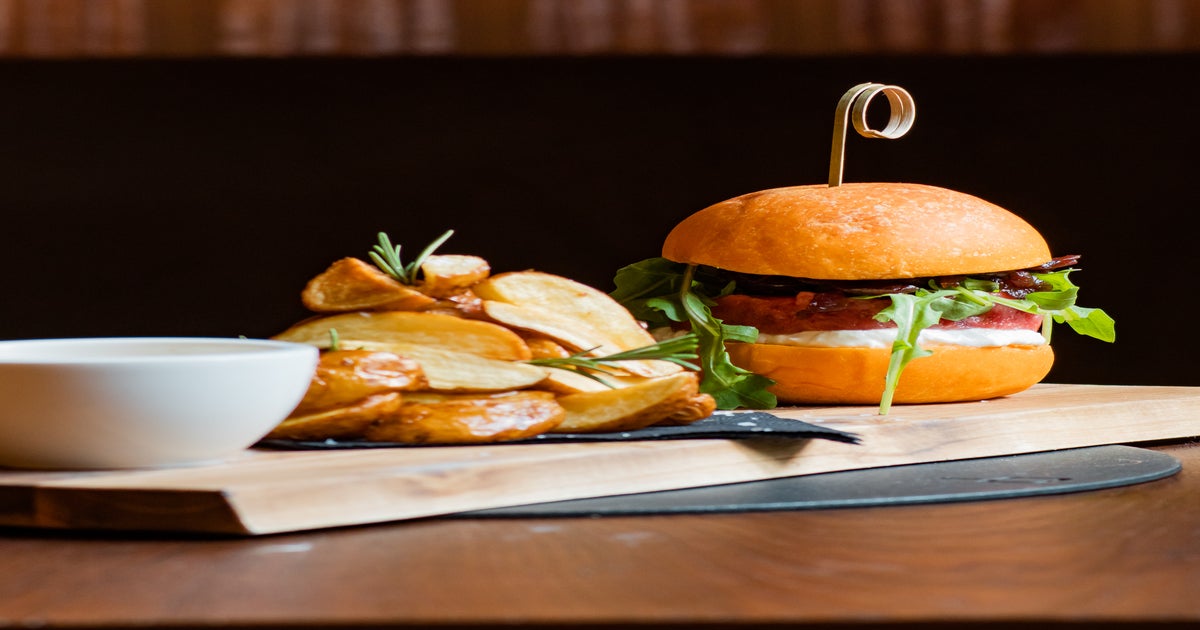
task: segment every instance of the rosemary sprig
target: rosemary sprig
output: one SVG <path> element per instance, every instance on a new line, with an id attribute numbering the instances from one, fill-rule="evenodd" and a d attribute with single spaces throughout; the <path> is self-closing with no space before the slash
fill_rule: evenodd
<path id="1" fill-rule="evenodd" d="M 694 371 L 699 371 L 699 367 L 689 361 L 697 358 L 698 338 L 694 333 L 683 335 L 645 346 L 600 357 L 588 356 L 595 348 L 574 353 L 568 357 L 533 359 L 525 361 L 530 364 L 572 371 L 611 387 L 615 386 L 604 379 L 603 375 L 614 375 L 618 373 L 621 361 L 642 360 L 664 360 Z"/>
<path id="2" fill-rule="evenodd" d="M 416 284 L 418 271 L 427 258 L 440 246 L 453 235 L 454 230 L 448 230 L 430 244 L 410 263 L 406 265 L 401 260 L 401 246 L 393 245 L 387 234 L 383 232 L 378 233 L 378 242 L 368 254 L 376 266 L 389 275 L 403 284 L 410 285 Z"/>

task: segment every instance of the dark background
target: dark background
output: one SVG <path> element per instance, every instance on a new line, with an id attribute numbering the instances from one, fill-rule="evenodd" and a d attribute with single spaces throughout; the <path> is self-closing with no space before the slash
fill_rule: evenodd
<path id="1" fill-rule="evenodd" d="M 441 252 L 484 255 L 496 271 L 534 268 L 571 277 L 608 291 L 616 268 L 657 254 L 663 236 L 683 216 L 722 199 L 765 188 L 825 182 L 835 101 L 852 85 L 866 81 L 900 84 L 915 97 L 918 113 L 915 129 L 899 141 L 849 139 L 845 181 L 916 181 L 970 192 L 1011 209 L 1042 230 L 1055 254 L 1081 254 L 1081 305 L 1105 308 L 1118 322 L 1118 342 L 1110 345 L 1056 328 L 1057 365 L 1047 381 L 1082 383 L 1200 385 L 1194 362 L 1200 347 L 1191 318 L 1200 302 L 1193 281 L 1200 132 L 1200 55 L 1145 56 L 748 58 L 437 58 L 228 60 L 0 61 L 0 207 L 3 213 L 1 338 L 137 335 L 270 336 L 306 314 L 298 302 L 303 283 L 338 257 L 365 256 L 381 230 L 405 247 L 409 258 L 447 228 L 457 231 Z"/>

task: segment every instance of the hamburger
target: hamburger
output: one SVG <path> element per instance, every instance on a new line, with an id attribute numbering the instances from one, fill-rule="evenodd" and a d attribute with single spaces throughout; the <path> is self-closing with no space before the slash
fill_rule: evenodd
<path id="1" fill-rule="evenodd" d="M 711 391 L 725 407 L 769 407 L 775 404 L 878 404 L 885 414 L 893 403 L 933 403 L 979 400 L 1019 393 L 1044 379 L 1054 362 L 1050 343 L 1052 324 L 1064 322 L 1077 332 L 1107 341 L 1115 339 L 1113 321 L 1105 312 L 1075 305 L 1078 288 L 1068 279 L 1080 257 L 1076 255 L 1053 256 L 1043 236 L 1029 223 L 1004 208 L 974 196 L 936 186 L 890 183 L 853 183 L 837 186 L 811 185 L 764 190 L 720 202 L 683 219 L 665 238 L 661 256 L 619 270 L 613 295 L 663 337 L 689 330 L 701 337 L 701 361 L 709 388 L 730 390 L 725 397 Z"/>

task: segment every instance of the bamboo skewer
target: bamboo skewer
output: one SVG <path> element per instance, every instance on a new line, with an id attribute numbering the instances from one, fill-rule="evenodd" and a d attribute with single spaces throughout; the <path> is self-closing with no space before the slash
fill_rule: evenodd
<path id="1" fill-rule="evenodd" d="M 828 184 L 831 187 L 840 186 L 843 180 L 846 134 L 847 125 L 852 123 L 858 133 L 867 138 L 878 138 L 895 139 L 905 135 L 912 126 L 915 119 L 915 104 L 910 94 L 899 86 L 874 83 L 863 83 L 852 88 L 844 94 L 838 103 L 835 115 Z M 881 93 L 886 96 L 890 106 L 890 116 L 888 122 L 882 130 L 870 129 L 867 120 L 867 111 L 872 99 Z"/>

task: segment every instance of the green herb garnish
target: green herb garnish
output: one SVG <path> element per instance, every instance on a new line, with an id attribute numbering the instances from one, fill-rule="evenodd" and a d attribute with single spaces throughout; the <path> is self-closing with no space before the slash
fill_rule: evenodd
<path id="1" fill-rule="evenodd" d="M 680 365 L 690 370 L 697 371 L 702 369 L 689 361 L 699 358 L 696 352 L 698 341 L 697 336 L 691 333 L 646 346 L 599 357 L 588 356 L 595 348 L 575 353 L 567 357 L 533 359 L 525 362 L 530 364 L 572 371 L 612 387 L 614 386 L 604 379 L 602 375 L 615 375 L 620 368 L 619 363 L 623 361 L 638 360 L 664 360 Z"/>
<path id="2" fill-rule="evenodd" d="M 754 327 L 726 325 L 712 315 L 710 308 L 715 299 L 732 291 L 733 283 L 722 284 L 712 278 L 700 277 L 695 266 L 672 262 L 664 258 L 651 258 L 618 270 L 614 281 L 616 288 L 610 295 L 628 309 L 638 319 L 653 327 L 666 327 L 674 323 L 689 323 L 698 343 L 697 350 L 703 375 L 699 391 L 712 395 L 719 409 L 733 409 L 739 407 L 763 409 L 776 407 L 776 397 L 766 389 L 775 383 L 770 379 L 733 365 L 725 348 L 725 341 L 753 342 L 758 335 Z"/>
<path id="3" fill-rule="evenodd" d="M 937 324 L 940 319 L 956 321 L 988 311 L 996 304 L 1043 316 L 1042 334 L 1049 343 L 1053 323 L 1066 323 L 1077 333 L 1108 342 L 1115 341 L 1115 321 L 1102 310 L 1075 306 L 1078 289 L 1068 278 L 1073 268 L 1033 275 L 1050 285 L 1050 290 L 1033 292 L 1021 299 L 1007 298 L 998 294 L 998 285 L 991 281 L 968 278 L 954 288 L 943 288 L 932 282 L 930 289 L 918 289 L 914 294 L 890 294 L 883 296 L 891 299 L 892 304 L 876 315 L 877 320 L 894 322 L 898 329 L 891 356 L 879 413 L 884 416 L 888 413 L 901 372 L 911 360 L 931 354 L 916 343 L 921 331 Z"/>
<path id="4" fill-rule="evenodd" d="M 453 235 L 454 230 L 448 230 L 424 249 L 412 262 L 406 265 L 401 260 L 401 247 L 397 245 L 393 246 L 387 234 L 382 232 L 378 234 L 378 243 L 368 255 L 378 268 L 405 285 L 413 285 L 417 283 L 417 275 L 421 266 L 434 251 Z"/>

